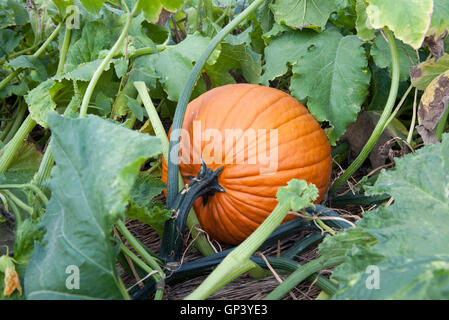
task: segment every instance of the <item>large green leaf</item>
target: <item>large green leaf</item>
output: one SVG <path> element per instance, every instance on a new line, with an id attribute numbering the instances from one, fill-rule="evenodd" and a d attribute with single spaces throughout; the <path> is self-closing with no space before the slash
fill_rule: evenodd
<path id="1" fill-rule="evenodd" d="M 160 142 L 157 138 L 135 132 L 95 116 L 75 119 L 65 118 L 51 112 L 48 116 L 48 122 L 52 131 L 51 147 L 56 162 L 49 185 L 52 195 L 41 224 L 47 231 L 42 243 L 36 243 L 25 277 L 25 291 L 28 299 L 118 299 L 123 298 L 119 289 L 119 280 L 115 266 L 115 260 L 118 248 L 112 244 L 112 226 L 123 213 L 127 205 L 129 194 L 141 164 L 148 158 L 159 154 L 161 150 Z M 79 271 L 79 289 L 68 289 L 66 282 L 67 278 L 77 267 Z"/>
<path id="2" fill-rule="evenodd" d="M 157 54 L 150 55 L 145 57 L 141 57 L 139 64 L 143 73 L 151 74 L 152 72 L 156 72 L 157 76 L 162 84 L 164 89 L 167 93 L 169 99 L 173 101 L 177 101 L 187 80 L 194 63 L 198 60 L 204 50 L 210 41 L 210 38 L 202 36 L 198 33 L 188 36 L 185 40 L 175 46 L 169 48 Z M 207 63 L 210 64 L 215 64 L 220 52 L 218 47 L 212 54 Z"/>
<path id="3" fill-rule="evenodd" d="M 430 25 L 433 8 L 433 0 L 397 0 L 393 1 L 383 0 L 365 0 L 368 4 L 366 11 L 370 23 L 372 27 L 378 29 L 387 27 L 393 31 L 396 37 L 415 49 L 420 48 Z"/>
<path id="4" fill-rule="evenodd" d="M 328 237 L 325 244 L 328 249 L 346 248 L 340 255 L 346 255 L 345 263 L 335 269 L 332 277 L 339 282 L 339 290 L 333 299 L 449 299 L 449 230 L 447 223 L 449 216 L 449 135 L 445 135 L 441 144 L 426 146 L 416 152 L 395 160 L 396 166 L 394 170 L 383 170 L 374 186 L 369 191 L 370 195 L 385 193 L 390 194 L 394 199 L 394 203 L 386 207 L 382 206 L 375 210 L 367 213 L 354 229 L 343 232 L 340 236 L 346 242 L 342 242 L 337 238 Z M 361 234 L 372 238 L 369 242 L 361 241 Z M 377 276 L 377 287 L 370 282 Z"/>
<path id="5" fill-rule="evenodd" d="M 337 10 L 337 8 L 334 1 L 324 0 L 277 0 L 271 7 L 275 21 L 279 24 L 284 24 L 294 28 L 302 29 L 303 28 L 310 28 L 320 30 L 324 27 L 331 13 Z"/>
<path id="6" fill-rule="evenodd" d="M 361 105 L 367 96 L 370 79 L 370 73 L 367 67 L 368 62 L 360 39 L 353 35 L 343 37 L 336 29 L 328 29 L 311 40 L 307 51 L 292 68 L 293 74 L 291 80 L 290 89 L 293 95 L 301 101 L 306 102 L 311 113 L 320 121 L 328 120 L 333 127 L 328 133 L 331 144 L 335 144 L 338 139 L 345 131 L 347 126 L 355 121 Z"/>
<path id="7" fill-rule="evenodd" d="M 106 24 L 105 21 L 93 21 L 85 24 L 82 30 L 81 37 L 70 46 L 67 55 L 64 71 L 68 72 L 73 70 L 85 63 L 93 61 L 103 57 L 101 56 L 102 50 L 108 50 L 116 40 L 116 36 Z"/>
<path id="8" fill-rule="evenodd" d="M 314 31 L 307 30 L 301 31 L 291 31 L 283 34 L 273 39 L 271 39 L 268 45 L 265 49 L 265 64 L 263 67 L 264 72 L 261 78 L 261 82 L 266 85 L 268 85 L 270 81 L 285 74 L 288 70 L 287 65 L 295 65 L 299 59 L 301 57 L 306 53 L 311 40 L 317 35 Z"/>

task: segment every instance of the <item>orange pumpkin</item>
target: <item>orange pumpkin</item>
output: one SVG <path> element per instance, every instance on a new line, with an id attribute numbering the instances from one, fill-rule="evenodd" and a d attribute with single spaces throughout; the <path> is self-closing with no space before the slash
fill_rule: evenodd
<path id="1" fill-rule="evenodd" d="M 224 165 L 217 182 L 226 190 L 208 197 L 206 202 L 197 199 L 193 206 L 203 230 L 207 232 L 211 238 L 230 244 L 238 244 L 248 237 L 264 220 L 272 211 L 277 204 L 276 194 L 279 187 L 285 186 L 290 179 L 303 179 L 316 185 L 319 190 L 319 196 L 316 203 L 322 200 L 329 186 L 331 170 L 331 149 L 327 137 L 317 121 L 299 101 L 282 91 L 270 87 L 248 84 L 231 84 L 213 89 L 203 94 L 188 104 L 183 124 L 183 131 L 189 135 L 181 136 L 179 168 L 185 183 L 189 182 L 188 176 L 196 176 L 200 168 L 200 163 L 193 161 L 202 158 L 210 169 L 215 170 Z M 260 135 L 253 135 L 259 132 L 265 132 L 265 155 L 269 157 L 271 152 L 275 153 L 270 143 L 276 139 L 269 134 L 276 131 L 277 141 L 277 159 L 276 168 L 267 174 L 268 161 L 260 160 L 257 152 L 262 150 L 264 146 L 259 144 L 264 138 Z M 167 166 L 164 160 L 162 178 L 166 183 L 167 175 Z M 293 219 L 294 215 L 288 215 L 284 222 Z M 231 132 L 235 140 L 226 140 Z M 202 135 L 199 141 L 199 126 Z"/>

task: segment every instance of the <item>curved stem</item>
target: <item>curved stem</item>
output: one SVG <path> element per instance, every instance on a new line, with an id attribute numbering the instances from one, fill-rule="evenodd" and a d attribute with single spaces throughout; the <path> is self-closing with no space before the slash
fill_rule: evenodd
<path id="1" fill-rule="evenodd" d="M 384 31 L 388 41 L 392 62 L 392 80 L 389 95 L 385 107 L 379 120 L 373 132 L 362 150 L 358 156 L 342 175 L 335 181 L 329 191 L 332 196 L 352 175 L 363 163 L 366 159 L 383 131 L 393 108 L 397 95 L 399 83 L 399 63 L 397 47 L 396 46 L 393 35 L 390 30 L 386 29 Z"/>
<path id="2" fill-rule="evenodd" d="M 264 241 L 282 221 L 288 213 L 290 209 L 288 205 L 279 203 L 272 212 L 265 220 L 251 235 L 232 251 L 202 283 L 199 287 L 186 298 L 191 300 L 204 299 L 217 291 L 223 286 L 231 281 L 244 272 L 245 272 L 252 268 L 249 259 L 252 254 L 261 246 Z"/>
<path id="3" fill-rule="evenodd" d="M 0 173 L 5 173 L 9 167 L 15 156 L 17 151 L 33 128 L 35 127 L 36 123 L 31 117 L 32 116 L 28 115 L 12 139 L 4 149 L 2 154 L 0 158 Z"/>
<path id="4" fill-rule="evenodd" d="M 408 134 L 407 139 L 407 143 L 410 145 L 413 137 L 413 133 L 415 128 L 417 108 L 417 94 L 418 90 L 419 89 L 415 88 L 414 97 L 413 109 L 412 118 Z"/>
<path id="5" fill-rule="evenodd" d="M 30 184 L 7 184 L 3 185 L 0 185 L 0 190 L 3 189 L 21 189 L 26 188 L 30 189 L 36 193 L 41 199 L 44 203 L 44 205 L 47 205 L 49 200 L 48 199 L 45 195 L 39 188 L 34 185 Z"/>
<path id="6" fill-rule="evenodd" d="M 89 103 L 94 90 L 97 83 L 104 70 L 119 49 L 125 39 L 132 21 L 133 16 L 137 9 L 140 0 L 136 1 L 133 11 L 127 13 L 127 17 L 125 25 L 119 37 L 109 52 L 107 56 L 103 59 L 101 63 L 96 70 L 90 81 L 83 98 L 80 109 L 80 117 L 82 118 L 86 116 Z"/>
<path id="7" fill-rule="evenodd" d="M 122 220 L 118 220 L 116 223 L 116 226 L 119 231 L 125 238 L 128 242 L 151 268 L 158 271 L 161 275 L 165 275 L 162 269 L 157 262 L 145 249 L 135 238 L 129 231 Z"/>
<path id="8" fill-rule="evenodd" d="M 63 44 L 61 49 L 60 56 L 56 73 L 57 75 L 61 73 L 63 70 L 66 58 L 66 57 L 70 43 L 71 37 L 71 28 L 66 27 L 64 37 Z"/>
<path id="9" fill-rule="evenodd" d="M 396 107 L 391 114 L 384 126 L 384 130 L 396 116 L 404 102 L 408 96 L 408 95 L 413 87 L 413 85 L 410 85 L 404 94 L 399 102 Z"/>
<path id="10" fill-rule="evenodd" d="M 275 289 L 267 296 L 263 300 L 276 300 L 280 299 L 290 291 L 301 282 L 313 274 L 323 269 L 338 265 L 344 262 L 344 257 L 335 257 L 328 259 L 323 259 L 322 257 L 311 261 L 303 265 L 296 270 Z"/>
<path id="11" fill-rule="evenodd" d="M 7 196 L 8 198 L 25 211 L 31 216 L 33 216 L 33 212 L 34 212 L 33 208 L 29 206 L 17 197 L 11 192 L 9 190 L 5 190 L 3 191 Z"/>
<path id="12" fill-rule="evenodd" d="M 186 108 L 195 84 L 202 69 L 207 60 L 218 44 L 233 30 L 242 22 L 247 18 L 247 16 L 260 6 L 265 0 L 256 0 L 237 16 L 212 39 L 194 66 L 184 87 L 176 108 L 175 114 L 172 126 L 172 134 L 170 138 L 169 156 L 167 163 L 168 163 L 167 192 L 167 202 L 169 208 L 175 199 L 178 191 L 178 168 L 179 150 L 180 132 L 184 118 Z M 170 157 L 171 156 L 175 157 L 172 160 Z"/>
<path id="13" fill-rule="evenodd" d="M 52 145 L 48 144 L 43 157 L 40 164 L 38 171 L 33 179 L 33 182 L 36 181 L 38 187 L 41 187 L 42 185 L 50 175 L 54 162 L 53 156 L 51 152 L 51 146 Z M 64 36 L 63 45 L 61 49 L 59 58 L 58 67 L 55 75 L 62 73 L 64 66 L 71 38 L 71 29 L 67 27 Z M 65 113 L 71 110 L 68 106 Z"/>
<path id="14" fill-rule="evenodd" d="M 217 178 L 223 167 L 221 167 L 215 171 L 208 168 L 204 162 L 202 162 L 201 169 L 196 177 L 192 179 L 190 183 L 186 185 L 184 189 L 178 194 L 173 207 L 175 218 L 169 220 L 165 223 L 160 252 L 160 257 L 168 263 L 170 268 L 175 268 L 179 267 L 179 262 L 182 256 L 182 252 L 184 241 L 184 231 L 187 218 L 193 204 L 199 197 L 203 196 L 203 201 L 207 201 L 207 196 L 216 192 L 221 192 L 225 190 L 218 184 Z"/>
<path id="15" fill-rule="evenodd" d="M 146 272 L 149 274 L 153 274 L 151 276 L 155 281 L 156 283 L 160 283 L 164 281 L 163 277 L 157 272 L 151 268 L 136 255 L 130 250 L 122 243 L 121 242 L 120 247 L 121 251 L 130 258 L 135 263 Z M 163 293 L 163 288 L 158 288 L 157 292 L 156 290 L 155 300 L 160 300 L 161 296 Z"/>

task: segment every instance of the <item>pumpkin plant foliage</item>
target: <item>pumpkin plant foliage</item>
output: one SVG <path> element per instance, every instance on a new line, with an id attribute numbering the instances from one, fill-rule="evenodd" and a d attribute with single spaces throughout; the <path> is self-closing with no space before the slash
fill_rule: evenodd
<path id="1" fill-rule="evenodd" d="M 388 193 L 395 199 L 393 204 L 366 213 L 361 221 L 352 229 L 343 232 L 335 237 L 327 237 L 320 247 L 321 254 L 335 250 L 334 254 L 345 255 L 345 262 L 336 268 L 332 276 L 339 284 L 339 290 L 333 299 L 449 299 L 449 252 L 447 244 L 449 240 L 449 230 L 446 225 L 449 215 L 449 195 L 448 191 L 449 179 L 449 135 L 445 134 L 441 144 L 427 146 L 401 159 L 396 159 L 396 170 L 383 170 L 375 184 L 369 190 L 370 195 Z"/>
<path id="2" fill-rule="evenodd" d="M 119 290 L 120 282 L 115 266 L 117 252 L 111 233 L 114 222 L 122 217 L 128 201 L 129 195 L 140 166 L 147 158 L 157 156 L 161 151 L 161 145 L 157 138 L 135 132 L 101 119 L 95 116 L 89 116 L 84 119 L 70 119 L 61 117 L 54 113 L 49 113 L 48 120 L 52 133 L 52 150 L 57 164 L 53 171 L 52 180 L 48 183 L 52 193 L 46 212 L 40 225 L 46 232 L 42 242 L 36 244 L 27 269 L 25 279 L 25 292 L 28 299 L 96 299 L 100 298 L 117 299 L 124 298 Z M 80 282 L 79 290 L 71 291 L 66 284 L 68 266 L 78 269 Z"/>

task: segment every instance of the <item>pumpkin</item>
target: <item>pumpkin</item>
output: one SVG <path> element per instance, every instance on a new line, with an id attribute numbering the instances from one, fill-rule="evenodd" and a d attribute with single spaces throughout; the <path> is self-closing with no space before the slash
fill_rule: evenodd
<path id="1" fill-rule="evenodd" d="M 186 110 L 180 144 L 180 159 L 179 168 L 185 183 L 189 183 L 189 178 L 196 176 L 201 166 L 198 160 L 202 158 L 208 167 L 214 171 L 223 166 L 217 182 L 226 192 L 217 192 L 205 199 L 199 198 L 194 202 L 193 207 L 203 230 L 213 239 L 230 244 L 238 244 L 248 237 L 265 219 L 272 211 L 277 204 L 276 194 L 279 187 L 285 186 L 290 179 L 303 179 L 315 185 L 319 191 L 319 197 L 315 202 L 321 202 L 329 186 L 332 164 L 330 144 L 324 132 L 317 121 L 299 101 L 281 90 L 264 86 L 248 84 L 232 84 L 215 88 L 203 94 L 189 103 Z M 274 167 L 270 172 L 267 158 L 277 152 L 277 159 Z M 265 158 L 256 156 L 258 150 L 262 150 L 264 146 L 258 143 L 265 139 Z M 164 160 L 162 178 L 166 183 L 167 175 L 167 166 Z M 284 222 L 293 219 L 295 215 L 288 215 Z M 227 140 L 231 132 L 235 140 Z M 277 135 L 277 145 L 272 144 Z M 253 135 L 259 132 L 263 135 Z"/>

